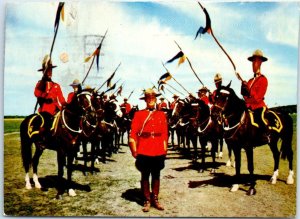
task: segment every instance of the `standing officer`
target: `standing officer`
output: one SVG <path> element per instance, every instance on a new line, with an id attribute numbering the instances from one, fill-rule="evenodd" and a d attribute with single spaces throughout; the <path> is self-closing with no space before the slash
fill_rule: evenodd
<path id="1" fill-rule="evenodd" d="M 82 91 L 81 83 L 80 83 L 78 79 L 75 79 L 72 84 L 69 85 L 72 86 L 73 90 L 73 92 L 71 92 L 68 94 L 67 103 L 71 103 L 72 100 L 74 96 Z"/>
<path id="2" fill-rule="evenodd" d="M 131 130 L 129 141 L 129 145 L 131 150 L 132 156 L 136 158 L 136 162 L 135 164 L 137 168 L 141 173 L 141 188 L 144 198 L 144 207 L 141 209 L 145 212 L 148 212 L 150 208 L 150 204 L 159 210 L 164 210 L 163 206 L 158 201 L 158 197 L 160 185 L 160 171 L 164 168 L 167 151 L 168 129 L 167 121 L 165 113 L 161 111 L 155 110 L 156 98 L 158 95 L 154 90 L 149 88 L 144 91 L 144 97 L 139 98 L 146 101 L 146 109 L 142 110 L 136 112 L 132 121 Z M 152 179 L 151 183 L 152 193 L 150 193 L 150 184 L 149 180 L 151 174 Z"/>
<path id="3" fill-rule="evenodd" d="M 241 93 L 245 100 L 247 108 L 253 111 L 255 120 L 258 122 L 261 129 L 268 133 L 269 132 L 267 125 L 264 119 L 264 114 L 267 108 L 267 107 L 264 101 L 264 97 L 266 93 L 268 85 L 268 81 L 266 77 L 261 72 L 261 66 L 262 62 L 269 60 L 265 57 L 264 58 L 262 51 L 257 49 L 254 52 L 252 56 L 247 59 L 252 62 L 252 67 L 254 75 L 248 82 L 244 81 L 242 83 L 241 89 Z M 268 138 L 268 134 L 265 136 L 263 136 Z"/>
<path id="4" fill-rule="evenodd" d="M 66 102 L 63 96 L 60 85 L 52 81 L 52 69 L 58 66 L 52 66 L 52 62 L 49 55 L 45 55 L 42 65 L 42 69 L 37 70 L 39 71 L 43 71 L 43 75 L 42 80 L 38 81 L 35 88 L 34 95 L 38 98 L 38 102 L 40 106 L 38 111 L 41 112 L 47 112 L 53 116 L 55 113 L 59 111 Z"/>

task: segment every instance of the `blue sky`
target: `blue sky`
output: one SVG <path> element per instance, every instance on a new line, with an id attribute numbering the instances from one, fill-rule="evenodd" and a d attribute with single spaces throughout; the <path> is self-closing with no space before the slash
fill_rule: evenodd
<path id="1" fill-rule="evenodd" d="M 99 72 L 93 66 L 86 83 L 94 87 L 99 87 L 109 76 L 121 61 L 122 63 L 113 81 L 121 80 L 119 84 L 124 83 L 123 97 L 118 97 L 119 103 L 134 90 L 133 94 L 130 98 L 130 103 L 139 104 L 142 108 L 145 104 L 139 100 L 143 88 L 151 87 L 165 71 L 161 63 L 166 61 L 179 52 L 174 40 L 178 42 L 191 61 L 194 68 L 201 80 L 209 89 L 214 90 L 213 77 L 217 72 L 222 74 L 224 85 L 232 81 L 232 86 L 236 92 L 240 93 L 240 83 L 235 76 L 232 66 L 227 58 L 214 41 L 211 35 L 206 34 L 195 40 L 193 40 L 199 26 L 205 26 L 205 19 L 204 14 L 196 1 L 148 1 L 138 2 L 108 1 L 65 1 L 65 21 L 61 21 L 52 57 L 54 62 L 58 67 L 53 70 L 53 80 L 60 84 L 65 97 L 71 90 L 70 83 L 76 78 L 83 80 L 90 63 L 82 62 L 88 53 L 92 53 L 99 43 L 95 41 L 84 50 L 84 36 L 89 35 L 103 35 L 108 28 L 107 36 L 104 41 L 100 63 L 101 68 Z M 230 55 L 243 79 L 248 80 L 253 75 L 251 64 L 247 59 L 255 49 L 261 49 L 269 60 L 262 65 L 262 72 L 268 77 L 269 85 L 266 97 L 266 103 L 270 106 L 297 104 L 299 9 L 299 2 L 223 2 L 201 1 L 202 5 L 206 8 L 210 15 L 214 34 Z M 53 26 L 58 3 L 45 1 L 19 2 L 8 2 L 6 4 L 5 22 L 4 97 L 4 115 L 27 115 L 32 113 L 36 100 L 33 93 L 36 82 L 41 78 L 41 73 L 37 71 L 41 66 L 42 60 L 45 54 L 49 53 L 53 35 Z M 176 62 L 166 65 L 175 78 L 189 91 L 195 94 L 201 85 L 192 72 L 187 62 L 178 67 Z M 186 95 L 185 91 L 178 86 L 174 80 L 169 80 L 170 85 L 174 87 Z M 63 63 L 60 59 L 61 53 L 67 53 L 70 61 Z M 166 91 L 164 95 L 170 100 L 175 91 L 171 88 L 166 86 L 172 92 Z"/>

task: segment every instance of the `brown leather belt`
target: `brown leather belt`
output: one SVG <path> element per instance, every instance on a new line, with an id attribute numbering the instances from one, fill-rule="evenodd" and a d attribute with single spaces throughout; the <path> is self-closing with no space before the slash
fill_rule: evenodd
<path id="1" fill-rule="evenodd" d="M 158 137 L 162 135 L 162 133 L 148 132 L 144 132 L 142 133 L 141 133 L 140 137 L 145 138 L 154 137 Z"/>

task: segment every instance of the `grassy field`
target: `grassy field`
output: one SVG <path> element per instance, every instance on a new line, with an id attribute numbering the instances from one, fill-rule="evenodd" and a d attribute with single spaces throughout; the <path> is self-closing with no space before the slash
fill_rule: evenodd
<path id="1" fill-rule="evenodd" d="M 271 151 L 267 146 L 259 147 L 254 150 L 255 173 L 257 177 L 257 195 L 250 197 L 244 194 L 248 185 L 241 185 L 240 190 L 235 193 L 229 192 L 231 178 L 234 174 L 234 168 L 224 167 L 227 160 L 227 153 L 224 149 L 224 158 L 218 161 L 220 165 L 215 176 L 211 176 L 208 170 L 201 174 L 196 170 L 189 160 L 183 157 L 177 151 L 169 151 L 166 162 L 166 167 L 162 173 L 161 193 L 160 197 L 166 208 L 164 212 L 153 210 L 147 214 L 141 212 L 139 202 L 139 174 L 134 165 L 134 161 L 130 154 L 128 147 L 123 146 L 121 152 L 112 156 L 106 164 L 101 163 L 95 166 L 101 171 L 96 175 L 83 176 L 81 171 L 74 171 L 73 178 L 77 186 L 77 197 L 70 197 L 65 194 L 63 200 L 56 200 L 55 177 L 57 173 L 56 153 L 46 149 L 41 158 L 39 166 L 39 173 L 40 181 L 44 188 L 40 189 L 25 190 L 24 171 L 22 165 L 20 153 L 20 140 L 18 132 L 18 125 L 22 120 L 9 119 L 5 121 L 4 152 L 4 211 L 6 215 L 15 216 L 112 216 L 127 217 L 131 216 L 146 217 L 264 217 L 294 217 L 296 213 L 296 188 L 297 176 L 295 175 L 295 185 L 286 185 L 285 181 L 288 173 L 288 162 L 281 160 L 279 178 L 276 185 L 270 185 L 268 181 L 272 174 L 273 162 Z M 296 175 L 297 164 L 296 137 L 296 121 L 294 125 L 293 147 L 294 151 L 294 171 Z M 242 163 L 241 174 L 247 176 L 247 164 L 244 152 L 242 154 Z M 208 158 L 208 162 L 212 159 Z"/>
<path id="2" fill-rule="evenodd" d="M 6 119 L 5 117 L 4 122 L 4 134 L 9 133 L 15 132 L 19 132 L 20 125 L 23 120 L 23 118 L 12 118 Z"/>

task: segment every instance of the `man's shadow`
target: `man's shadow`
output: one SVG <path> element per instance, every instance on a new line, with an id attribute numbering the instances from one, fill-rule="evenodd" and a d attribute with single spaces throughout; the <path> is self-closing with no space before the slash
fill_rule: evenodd
<path id="1" fill-rule="evenodd" d="M 141 189 L 137 188 L 133 188 L 135 189 L 129 189 L 127 190 L 123 193 L 122 193 L 121 197 L 129 201 L 134 202 L 135 202 L 140 205 L 143 206 L 143 195 L 141 191 Z"/>

